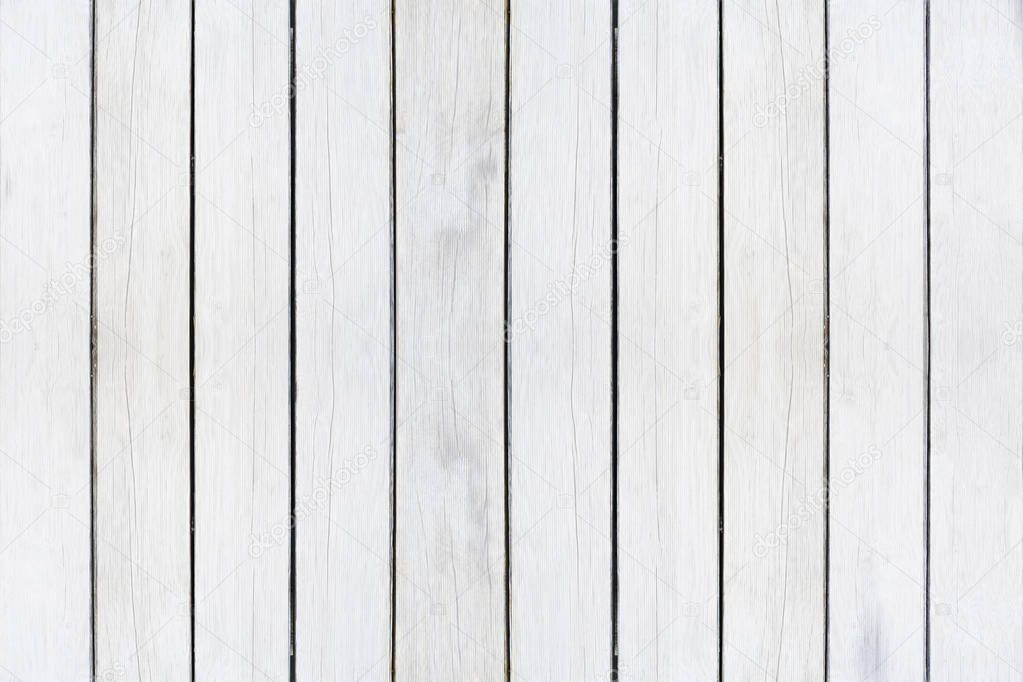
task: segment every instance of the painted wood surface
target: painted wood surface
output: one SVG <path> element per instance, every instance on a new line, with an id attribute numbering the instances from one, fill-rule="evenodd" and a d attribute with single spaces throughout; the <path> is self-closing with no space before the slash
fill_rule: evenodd
<path id="1" fill-rule="evenodd" d="M 505 13 L 483 3 L 448 0 L 427 3 L 399 0 L 395 4 L 396 304 L 396 500 L 395 669 L 398 679 L 499 679 L 506 668 L 504 374 L 504 250 Z"/>
<path id="2" fill-rule="evenodd" d="M 830 454 L 828 623 L 830 679 L 908 680 L 925 678 L 926 540 L 925 498 L 927 425 L 926 268 L 927 250 L 925 176 L 925 2 L 876 2 L 832 2 L 829 9 L 829 189 L 830 247 L 829 290 Z"/>
<path id="3" fill-rule="evenodd" d="M 1019 468 L 1023 380 L 1023 9 L 1018 0 L 797 0 L 793 2 L 597 0 L 195 0 L 0 0 L 0 591 L 0 680 L 696 680 L 1015 680 L 1023 669 L 1023 483 Z"/>
<path id="4" fill-rule="evenodd" d="M 190 99 L 191 11 L 185 3 L 102 1 L 96 2 L 95 186 L 96 244 L 118 245 L 96 268 L 95 285 L 96 376 L 95 381 L 95 552 L 96 574 L 95 638 L 97 674 L 116 674 L 131 682 L 189 680 L 192 669 L 190 494 Z"/>
<path id="5" fill-rule="evenodd" d="M 90 418 L 90 134 L 91 10 L 89 2 L 43 4 L 0 1 L 0 339 L 0 535 L 0 680 L 89 679 L 91 657 Z"/>
<path id="6" fill-rule="evenodd" d="M 392 299 L 391 104 L 390 4 L 379 0 L 344 3 L 322 0 L 297 5 L 296 122 L 296 290 L 297 306 L 296 503 L 296 671 L 298 679 L 385 680 L 390 678 L 391 616 Z"/>
<path id="7" fill-rule="evenodd" d="M 1023 668 L 1023 594 L 1020 589 L 1023 566 L 1023 489 L 1020 466 L 1023 371 L 1019 342 L 1023 305 L 1023 154 L 1023 61 L 1023 10 L 1018 2 L 994 1 L 976 5 L 936 0 L 930 6 L 932 291 L 931 442 L 931 668 L 933 680 L 1016 680 Z"/>
<path id="8" fill-rule="evenodd" d="M 194 247 L 195 421 L 195 680 L 287 679 L 288 670 L 290 534 L 286 534 L 290 494 L 290 224 L 290 116 L 286 105 L 269 111 L 289 89 L 289 16 L 285 3 L 202 0 L 195 5 L 195 243 Z"/>
<path id="9" fill-rule="evenodd" d="M 517 0 L 511 4 L 509 198 L 508 346 L 509 368 L 511 631 L 512 669 L 520 679 L 606 679 L 611 665 L 612 625 L 611 596 L 612 317 L 611 84 L 611 3 L 604 1 L 583 4 L 573 1 Z"/>
<path id="10" fill-rule="evenodd" d="M 767 5 L 740 0 L 723 5 L 724 197 L 724 496 L 723 679 L 820 680 L 824 669 L 825 557 L 825 512 L 821 500 L 825 486 L 825 183 L 823 58 L 824 54 L 824 2 L 813 0 Z"/>
<path id="11" fill-rule="evenodd" d="M 625 2 L 620 6 L 619 79 L 619 453 L 618 535 L 620 608 L 619 650 L 621 679 L 716 679 L 718 666 L 718 422 L 719 313 L 718 278 L 718 2 L 703 0 L 691 3 Z"/>

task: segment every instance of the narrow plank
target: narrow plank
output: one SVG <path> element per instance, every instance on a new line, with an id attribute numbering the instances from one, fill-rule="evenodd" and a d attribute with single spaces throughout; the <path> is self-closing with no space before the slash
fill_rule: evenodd
<path id="1" fill-rule="evenodd" d="M 832 679 L 883 680 L 924 679 L 925 599 L 926 310 L 925 141 L 925 25 L 923 0 L 894 4 L 889 0 L 858 0 L 831 3 L 829 15 L 830 206 L 830 460 L 829 665 Z"/>
<path id="2" fill-rule="evenodd" d="M 505 574 L 504 393 L 503 389 L 505 22 L 503 9 L 472 0 L 398 0 L 395 5 L 396 91 L 396 419 L 396 679 L 499 679 L 505 670 Z"/>
<path id="3" fill-rule="evenodd" d="M 14 680 L 89 679 L 91 655 L 90 538 L 90 208 L 91 10 L 89 2 L 5 2 L 0 2 L 0 175 L 4 192 L 0 207 L 0 420 L 0 610 L 0 678 Z"/>
<path id="4" fill-rule="evenodd" d="M 290 536 L 287 523 L 290 493 L 290 172 L 290 131 L 288 106 L 274 106 L 287 95 L 289 79 L 289 20 L 287 3 L 228 0 L 200 0 L 195 7 L 195 471 L 195 680 L 286 679 L 289 671 L 289 588 Z"/>
<path id="5" fill-rule="evenodd" d="M 154 679 L 173 681 L 190 679 L 192 650 L 190 616 L 190 514 L 189 341 L 190 249 L 189 174 L 191 14 L 187 3 L 99 0 L 96 4 L 96 242 L 122 244 L 96 266 L 96 571 L 96 674 L 115 674 L 133 682 Z"/>
<path id="6" fill-rule="evenodd" d="M 611 661 L 611 318 L 611 140 L 611 2 L 517 0 L 511 4 L 510 102 L 509 299 L 511 630 L 511 668 L 517 679 L 606 679 Z"/>
<path id="7" fill-rule="evenodd" d="M 718 1 L 672 3 L 623 2 L 619 49 L 619 357 L 620 361 L 619 458 L 620 673 L 624 679 L 716 679 L 718 664 L 718 274 Z"/>
<path id="8" fill-rule="evenodd" d="M 1011 0 L 970 3 L 936 0 L 930 3 L 932 321 L 931 428 L 931 668 L 933 680 L 1017 680 L 1023 667 L 1023 596 L 1019 584 L 1023 565 L 1023 483 L 1020 476 L 1020 453 L 1023 443 L 1023 362 L 1019 346 L 1023 333 L 1023 157 L 1023 61 L 1023 6 Z"/>
<path id="9" fill-rule="evenodd" d="M 296 511 L 297 575 L 296 670 L 299 679 L 361 680 L 368 682 L 389 679 L 391 616 L 391 363 L 391 41 L 389 0 L 298 2 L 296 22 L 296 220 L 297 300 Z"/>
<path id="10" fill-rule="evenodd" d="M 725 400 L 723 673 L 726 681 L 764 677 L 788 680 L 820 680 L 824 671 L 824 511 L 821 503 L 825 465 L 824 322 L 825 224 L 824 179 L 823 0 L 767 4 L 740 0 L 724 4 L 723 31 L 724 88 L 725 314 Z"/>

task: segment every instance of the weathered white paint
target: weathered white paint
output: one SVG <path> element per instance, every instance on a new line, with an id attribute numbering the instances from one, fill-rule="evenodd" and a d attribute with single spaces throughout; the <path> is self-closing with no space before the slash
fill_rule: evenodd
<path id="1" fill-rule="evenodd" d="M 112 240 L 121 244 L 96 269 L 96 544 L 97 584 L 96 623 L 97 675 L 118 674 L 130 682 L 190 680 L 191 667 L 190 582 L 189 273 L 190 251 L 189 173 L 191 15 L 188 3 L 96 0 L 96 244 Z"/>
<path id="2" fill-rule="evenodd" d="M 611 9 L 611 2 L 516 0 L 511 5 L 511 109 L 509 229 L 510 267 L 509 275 L 511 638 L 513 672 L 522 679 L 606 679 L 611 665 L 611 260 Z"/>
<path id="3" fill-rule="evenodd" d="M 716 680 L 718 664 L 718 243 L 718 1 L 676 3 L 631 1 L 622 3 L 619 42 L 619 364 L 619 533 L 620 613 L 619 647 L 621 679 L 654 680 Z"/>
<path id="4" fill-rule="evenodd" d="M 975 3 L 934 0 L 930 8 L 931 44 L 931 241 L 932 245 L 931 334 L 932 343 L 931 426 L 931 676 L 933 680 L 1016 680 L 1023 669 L 1023 543 L 1023 481 L 1019 472 L 1023 440 L 1023 360 L 1020 353 L 1023 322 L 1023 117 L 1023 8 L 1018 1 L 1004 0 Z"/>
<path id="5" fill-rule="evenodd" d="M 397 164 L 396 208 L 397 437 L 396 490 L 397 500 L 396 679 L 499 679 L 505 670 L 505 521 L 503 340 L 504 296 L 504 215 L 505 13 L 480 2 L 461 0 L 398 0 L 395 7 Z"/>
<path id="6" fill-rule="evenodd" d="M 386 0 L 347 2 L 316 0 L 297 4 L 296 294 L 297 298 L 296 515 L 297 566 L 296 661 L 297 678 L 378 681 L 389 679 L 391 628 L 391 275 L 391 104 L 390 3 Z"/>
<path id="7" fill-rule="evenodd" d="M 829 668 L 833 680 L 924 680 L 925 598 L 926 299 L 925 96 L 924 0 L 893 4 L 887 0 L 832 1 L 829 12 L 830 207 L 830 489 Z"/>
<path id="8" fill-rule="evenodd" d="M 724 3 L 724 76 L 725 343 L 724 600 L 724 679 L 821 680 L 824 660 L 824 510 L 819 501 L 825 484 L 824 285 L 825 270 L 823 29 L 825 0 L 807 0 L 768 4 L 740 0 Z"/>
<path id="9" fill-rule="evenodd" d="M 226 0 L 201 0 L 196 3 L 195 40 L 195 507 L 195 680 L 288 679 L 290 539 L 287 522 L 290 492 L 290 352 L 289 348 L 290 152 L 289 108 L 285 105 L 265 114 L 264 102 L 272 107 L 287 93 L 289 73 L 289 17 L 286 3 Z"/>
<path id="10" fill-rule="evenodd" d="M 397 0 L 392 30 L 391 0 L 299 0 L 296 35 L 289 34 L 290 3 L 273 0 L 197 0 L 194 23 L 188 2 L 96 0 L 95 260 L 90 262 L 91 1 L 0 2 L 0 678 L 86 681 L 95 636 L 97 678 L 137 682 L 238 679 L 306 679 L 390 680 L 396 680 L 461 679 L 514 679 L 606 680 L 612 660 L 612 436 L 618 437 L 618 679 L 716 679 L 721 631 L 724 679 L 822 680 L 862 680 L 945 680 L 1014 680 L 1023 668 L 1023 481 L 1020 477 L 1023 311 L 1023 10 L 1017 0 L 801 0 L 765 3 L 711 0 L 618 3 L 618 150 L 612 149 L 612 1 Z M 296 640 L 290 641 L 291 290 L 296 294 Z M 618 430 L 612 433 L 612 159 L 618 154 Z M 295 281 L 291 274 L 291 163 L 288 77 L 291 44 L 297 48 Z M 718 344 L 724 333 L 724 481 L 718 481 Z M 718 624 L 718 484 L 724 484 L 724 622 Z M 90 274 L 95 274 L 95 423 L 90 425 Z M 195 102 L 195 215 L 190 215 L 190 106 Z M 189 449 L 195 442 L 195 555 L 191 555 Z M 718 114 L 724 115 L 724 203 L 718 205 Z M 195 426 L 190 433 L 190 329 L 195 328 Z M 718 112 L 718 19 L 722 20 L 724 111 Z M 95 522 L 96 604 L 91 614 L 90 523 Z M 718 263 L 724 263 L 724 318 L 718 320 Z M 90 481 L 90 426 L 95 428 L 96 473 Z M 825 6 L 831 52 L 825 93 Z M 718 215 L 724 215 L 724 254 L 718 254 Z M 825 516 L 826 464 L 830 467 L 830 518 Z"/>
<path id="11" fill-rule="evenodd" d="M 0 333 L 0 619 L 0 680 L 87 680 L 91 662 L 90 593 L 90 207 L 91 9 L 88 1 L 31 3 L 0 1 Z"/>

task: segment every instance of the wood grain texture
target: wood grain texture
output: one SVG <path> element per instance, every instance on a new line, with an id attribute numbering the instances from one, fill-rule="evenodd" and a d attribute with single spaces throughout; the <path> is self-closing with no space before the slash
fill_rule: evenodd
<path id="1" fill-rule="evenodd" d="M 895 4 L 885 0 L 831 2 L 829 16 L 830 208 L 830 494 L 829 663 L 832 680 L 924 680 L 925 598 L 926 311 L 925 86 L 924 1 Z"/>
<path id="2" fill-rule="evenodd" d="M 195 680 L 284 680 L 288 674 L 290 536 L 287 532 L 290 484 L 290 327 L 289 323 L 290 227 L 290 132 L 288 107 L 272 107 L 289 89 L 288 5 L 270 1 L 200 0 L 195 7 L 195 480 Z"/>
<path id="3" fill-rule="evenodd" d="M 0 2 L 0 330 L 0 557 L 0 680 L 88 680 L 91 659 L 90 626 L 90 204 L 91 10 L 89 2 Z"/>
<path id="4" fill-rule="evenodd" d="M 1023 9 L 1018 1 L 996 0 L 979 4 L 937 0 L 930 4 L 931 48 L 932 386 L 931 473 L 931 668 L 933 680 L 1017 680 L 1023 667 L 1023 597 L 1019 584 L 1023 563 L 1023 486 L 1020 474 L 1020 452 L 1023 445 L 1023 361 L 1019 350 L 1023 332 L 1023 167 L 1023 61 Z"/>
<path id="5" fill-rule="evenodd" d="M 0 681 L 440 680 L 1017 681 L 1023 673 L 1023 11 L 1020 0 L 686 0 L 0 0 Z"/>
<path id="6" fill-rule="evenodd" d="M 724 38 L 725 362 L 724 581 L 724 680 L 740 680 L 763 676 L 785 680 L 819 680 L 824 673 L 824 510 L 820 500 L 825 482 L 824 306 L 825 224 L 824 179 L 823 0 L 767 4 L 741 0 L 724 4 L 723 31 Z"/>
<path id="7" fill-rule="evenodd" d="M 96 371 L 96 641 L 98 674 L 112 671 L 133 682 L 190 680 L 192 647 L 190 632 L 189 318 L 190 252 L 189 174 L 191 14 L 188 4 L 150 1 L 102 0 L 97 2 L 96 93 L 96 241 L 122 243 L 96 267 Z"/>
<path id="8" fill-rule="evenodd" d="M 511 97 L 509 233 L 510 264 L 509 293 L 510 432 L 511 668 L 518 679 L 607 679 L 611 658 L 611 274 L 612 249 L 611 198 L 611 6 L 609 2 L 517 0 L 511 4 Z"/>
<path id="9" fill-rule="evenodd" d="M 397 422 L 397 496 L 396 677 L 400 680 L 439 679 L 498 679 L 505 670 L 503 298 L 504 294 L 504 184 L 505 14 L 475 0 L 397 1 L 395 18 L 396 80 Z"/>
<path id="10" fill-rule="evenodd" d="M 297 565 L 296 668 L 299 679 L 364 680 L 389 680 L 391 624 L 391 393 L 392 379 L 391 304 L 391 100 L 390 3 L 385 0 L 342 2 L 319 0 L 297 4 L 296 220 L 297 297 L 296 514 Z"/>
<path id="11" fill-rule="evenodd" d="M 718 656 L 718 204 L 718 2 L 711 0 L 683 3 L 637 1 L 622 3 L 619 41 L 619 397 L 619 469 L 620 673 L 623 679 L 666 680 L 711 680 L 717 678 Z"/>

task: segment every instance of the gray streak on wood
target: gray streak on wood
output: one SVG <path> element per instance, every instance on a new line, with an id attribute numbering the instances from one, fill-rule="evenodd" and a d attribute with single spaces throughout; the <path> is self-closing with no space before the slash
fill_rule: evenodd
<path id="1" fill-rule="evenodd" d="M 439 0 L 428 3 L 400 0 L 396 4 L 396 168 L 397 472 L 397 556 L 395 669 L 398 679 L 499 679 L 505 668 L 503 316 L 504 284 L 504 13 L 474 0 Z"/>
<path id="2" fill-rule="evenodd" d="M 919 680 L 925 676 L 925 585 L 926 311 L 925 80 L 924 1 L 893 4 L 885 0 L 831 2 L 830 11 L 830 324 L 830 486 L 829 666 L 832 679 Z"/>

